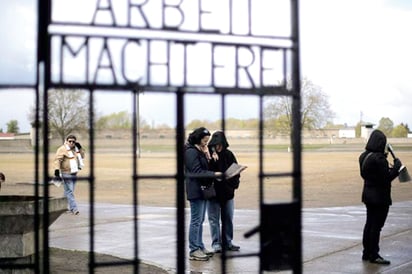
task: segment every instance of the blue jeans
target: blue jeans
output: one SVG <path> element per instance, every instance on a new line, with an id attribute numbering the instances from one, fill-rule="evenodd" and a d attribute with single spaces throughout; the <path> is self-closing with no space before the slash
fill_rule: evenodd
<path id="1" fill-rule="evenodd" d="M 222 243 L 225 243 L 226 248 L 227 247 L 232 245 L 233 235 L 233 227 L 234 205 L 234 200 L 232 199 L 227 201 L 223 204 L 220 204 L 216 199 L 208 200 L 208 217 L 210 228 L 211 235 L 212 239 L 212 248 L 214 249 L 222 247 Z M 222 234 L 220 230 L 220 218 L 222 221 Z M 220 236 L 223 235 L 223 240 Z"/>
<path id="2" fill-rule="evenodd" d="M 62 174 L 63 179 L 64 193 L 65 197 L 67 198 L 68 204 L 68 209 L 71 211 L 77 211 L 77 205 L 75 200 L 74 193 L 76 182 L 76 180 L 77 176 L 72 174 Z"/>
<path id="3" fill-rule="evenodd" d="M 206 200 L 199 199 L 190 200 L 190 207 L 191 213 L 189 229 L 189 249 L 191 253 L 199 249 L 204 249 L 204 245 L 202 237 L 203 231 L 203 224 L 205 216 L 206 210 Z"/>

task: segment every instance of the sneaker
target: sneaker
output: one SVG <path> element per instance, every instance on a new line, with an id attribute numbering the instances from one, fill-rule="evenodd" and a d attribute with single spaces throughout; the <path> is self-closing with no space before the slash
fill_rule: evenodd
<path id="1" fill-rule="evenodd" d="M 240 246 L 237 246 L 233 244 L 227 247 L 228 252 L 229 251 L 239 251 L 240 250 Z"/>
<path id="2" fill-rule="evenodd" d="M 202 261 L 207 261 L 209 260 L 209 256 L 207 256 L 201 249 L 197 249 L 199 250 L 194 251 L 189 254 L 189 260 Z"/>
<path id="3" fill-rule="evenodd" d="M 73 215 L 79 215 L 80 212 L 77 210 L 73 210 L 71 211 Z"/>
<path id="4" fill-rule="evenodd" d="M 374 259 L 370 259 L 369 262 L 372 263 L 376 264 L 389 265 L 390 263 L 390 261 L 388 260 L 386 260 L 380 256 L 378 256 L 378 257 Z"/>
<path id="5" fill-rule="evenodd" d="M 61 181 L 57 180 L 54 180 L 54 179 L 50 182 L 53 183 L 56 187 L 60 187 L 61 185 Z"/>
<path id="6" fill-rule="evenodd" d="M 207 248 L 203 248 L 202 251 L 206 256 L 211 257 L 214 255 L 214 252 L 206 249 Z"/>
<path id="7" fill-rule="evenodd" d="M 222 251 L 222 250 L 221 246 L 217 246 L 215 247 L 214 248 L 214 253 L 221 253 Z"/>

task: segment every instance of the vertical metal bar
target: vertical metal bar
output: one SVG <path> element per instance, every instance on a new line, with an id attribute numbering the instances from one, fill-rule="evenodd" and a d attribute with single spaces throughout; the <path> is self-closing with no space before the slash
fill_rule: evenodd
<path id="1" fill-rule="evenodd" d="M 248 34 L 249 36 L 252 35 L 252 0 L 248 0 L 248 20 L 247 18 L 248 22 Z"/>
<path id="2" fill-rule="evenodd" d="M 222 97 L 221 100 L 222 103 L 221 108 L 222 126 L 222 131 L 224 132 L 226 129 L 226 119 L 225 121 L 226 117 L 226 98 L 225 94 L 222 94 L 221 97 Z"/>
<path id="3" fill-rule="evenodd" d="M 166 43 L 166 49 L 167 47 L 166 53 L 167 51 L 167 55 L 166 59 L 167 59 L 166 63 L 167 71 L 168 71 L 167 76 L 166 75 L 167 80 L 166 82 L 168 86 L 172 85 L 170 83 L 171 76 L 170 75 L 171 71 L 170 66 L 170 56 L 172 55 L 171 52 L 171 48 L 170 43 L 168 40 Z"/>
<path id="4" fill-rule="evenodd" d="M 40 163 L 39 153 L 40 155 L 39 142 L 40 119 L 39 115 L 40 111 L 39 105 L 40 107 L 40 91 L 39 82 L 40 78 L 39 73 L 39 64 L 37 64 L 37 70 L 36 75 L 37 81 L 35 91 L 36 96 L 35 101 L 35 118 L 34 125 L 31 127 L 34 128 L 35 140 L 35 174 L 34 173 L 35 178 L 34 195 L 35 193 L 34 210 L 34 232 L 35 230 L 34 237 L 34 269 L 35 273 L 40 273 L 40 243 L 39 230 L 40 226 L 39 201 L 38 197 L 40 196 L 39 185 L 40 178 L 39 173 Z"/>
<path id="5" fill-rule="evenodd" d="M 48 45 L 47 39 L 48 37 L 47 32 L 47 28 L 50 21 L 51 11 L 51 6 L 50 0 L 38 0 L 38 5 L 37 9 L 38 13 L 38 27 L 37 32 L 38 30 L 37 43 L 37 61 L 38 63 L 43 62 L 46 60 L 47 54 L 46 50 Z"/>
<path id="6" fill-rule="evenodd" d="M 239 72 L 240 74 L 239 67 L 239 55 L 238 46 L 235 46 L 235 57 L 236 65 L 235 63 L 236 67 L 235 78 L 236 88 L 239 88 Z"/>
<path id="7" fill-rule="evenodd" d="M 185 148 L 184 144 L 185 142 L 184 111 L 184 91 L 178 88 L 176 95 L 176 117 L 177 121 L 176 130 L 176 147 L 177 161 L 176 165 L 177 169 L 177 187 L 176 192 L 177 214 L 177 220 L 176 224 L 177 228 L 177 273 L 185 273 L 185 243 L 186 245 L 185 236 L 185 167 L 184 163 L 185 159 Z M 183 74 L 185 85 L 187 82 L 187 69 L 185 65 Z M 187 61 L 187 48 L 185 44 L 184 56 L 184 60 Z"/>
<path id="8" fill-rule="evenodd" d="M 150 87 L 151 83 L 151 65 L 152 67 L 151 58 L 151 52 L 152 52 L 151 48 L 152 40 L 148 40 L 147 43 L 148 43 L 147 54 L 147 59 L 148 65 L 146 67 L 147 83 Z"/>
<path id="9" fill-rule="evenodd" d="M 43 266 L 42 273 L 49 274 L 49 236 L 48 232 L 49 214 L 48 210 L 49 206 L 48 200 L 49 194 L 48 177 L 49 162 L 48 158 L 49 152 L 49 146 L 48 133 L 49 129 L 48 124 L 48 93 L 49 91 L 46 87 L 43 98 L 44 109 L 43 116 L 44 125 L 43 138 L 43 154 L 44 156 L 43 163 L 44 168 L 43 173 L 43 180 L 44 178 L 43 187 L 44 191 L 43 198 L 43 257 L 44 255 L 43 262 Z M 47 78 L 46 74 L 44 78 Z M 49 86 L 46 83 L 45 86 Z M 47 72 L 44 73 L 47 74 Z"/>
<path id="10" fill-rule="evenodd" d="M 227 248 L 225 243 L 227 242 L 226 231 L 227 228 L 225 218 L 226 218 L 226 214 L 222 214 L 222 206 L 221 209 L 220 216 L 222 216 L 222 229 L 221 233 L 222 239 L 222 245 L 221 266 L 221 271 L 222 273 L 226 273 L 226 269 L 227 253 L 226 255 Z M 226 106 L 226 99 L 225 94 L 221 94 L 221 109 L 222 127 L 222 131 L 225 132 L 226 126 L 225 120 L 226 116 L 226 109 L 225 104 Z M 226 210 L 226 207 L 224 207 L 224 210 Z"/>
<path id="11" fill-rule="evenodd" d="M 136 150 L 137 156 L 139 159 L 141 154 L 141 150 L 140 137 L 141 139 L 140 132 L 140 95 L 142 92 L 142 90 L 138 89 L 136 99 L 134 100 L 136 103 L 136 115 L 133 115 L 133 117 L 136 117 L 136 129 L 134 132 L 135 135 L 136 133 L 136 142 L 137 140 L 136 146 Z"/>
<path id="12" fill-rule="evenodd" d="M 215 63 L 214 57 L 215 47 L 213 44 L 211 47 L 211 59 L 212 63 L 211 74 L 211 82 L 212 86 L 214 85 L 215 81 L 215 66 L 214 61 Z M 187 60 L 186 57 L 186 50 L 185 53 L 185 60 Z M 185 74 L 185 78 L 186 80 L 186 76 Z M 184 82 L 185 84 L 187 83 L 185 82 Z"/>
<path id="13" fill-rule="evenodd" d="M 95 263 L 94 240 L 95 236 L 94 232 L 95 216 L 95 196 L 94 187 L 95 183 L 94 164 L 94 127 L 93 129 L 94 121 L 94 90 L 90 88 L 89 93 L 89 134 L 90 146 L 89 150 L 90 156 L 90 171 L 88 180 L 89 184 L 89 192 L 90 206 L 89 210 L 90 222 L 90 239 L 89 262 L 89 273 L 94 273 Z"/>
<path id="14" fill-rule="evenodd" d="M 177 233 L 177 273 L 185 273 L 185 246 L 186 242 L 185 237 L 185 185 L 184 162 L 184 152 L 185 154 L 184 145 L 185 140 L 184 117 L 184 92 L 179 89 L 176 95 L 177 97 L 177 110 L 176 108 L 177 113 L 176 140 L 177 166 L 177 187 L 176 191 L 177 195 L 177 221 L 176 225 Z"/>
<path id="15" fill-rule="evenodd" d="M 51 44 L 50 37 L 48 33 L 48 26 L 51 21 L 51 0 L 40 0 L 39 5 L 39 20 L 38 47 L 37 51 L 38 55 L 38 63 L 40 68 L 43 67 L 39 64 L 44 64 L 43 77 L 44 81 L 43 104 L 43 159 L 43 183 L 44 187 L 43 208 L 43 245 L 42 243 L 43 251 L 43 268 L 40 272 L 47 274 L 50 272 L 49 236 L 48 228 L 49 220 L 49 187 L 48 183 L 49 175 L 48 177 L 49 163 L 49 145 L 48 134 L 49 130 L 48 121 L 48 94 L 50 83 L 51 68 L 50 59 L 51 52 L 50 49 Z M 42 73 L 41 69 L 39 72 Z"/>
<path id="16" fill-rule="evenodd" d="M 288 75 L 287 70 L 287 51 L 283 49 L 282 51 L 283 59 L 283 76 L 281 85 L 284 87 L 287 87 L 287 73 Z"/>
<path id="17" fill-rule="evenodd" d="M 233 13 L 232 15 L 233 9 L 233 1 L 235 0 L 229 0 L 229 19 L 228 17 L 229 23 L 229 35 L 232 35 L 233 33 Z"/>
<path id="18" fill-rule="evenodd" d="M 264 177 L 263 170 L 263 133 L 264 129 L 263 112 L 263 95 L 260 95 L 259 100 L 259 137 L 258 135 L 259 141 L 258 145 L 259 149 L 259 156 L 258 154 L 259 162 L 259 203 L 260 215 L 259 213 L 260 218 L 259 223 L 262 224 L 262 220 L 263 220 L 262 216 L 263 202 L 263 175 Z M 251 18 L 252 11 L 252 8 L 251 1 L 248 1 L 249 9 L 249 18 Z M 263 264 L 259 263 L 259 273 L 262 273 L 262 265 Z M 251 33 L 251 19 L 249 21 L 249 36 Z M 261 76 L 261 86 L 263 83 L 263 76 Z M 260 251 L 262 251 L 262 244 L 260 247 Z M 261 237 L 261 233 L 259 233 L 259 237 Z M 261 57 L 261 61 L 262 63 L 262 59 Z"/>
<path id="19" fill-rule="evenodd" d="M 34 207 L 35 214 L 34 215 L 34 248 L 35 252 L 34 257 L 34 273 L 40 273 L 40 222 L 39 201 L 38 197 L 40 196 L 39 185 L 39 178 L 40 180 L 39 171 L 40 163 L 39 155 L 40 151 L 39 144 L 40 116 L 40 89 L 44 90 L 44 73 L 40 76 L 40 69 L 42 69 L 39 64 L 44 64 L 45 56 L 44 57 L 45 51 L 43 51 L 44 43 L 47 38 L 47 1 L 43 0 L 38 0 L 37 7 L 38 18 L 37 35 L 37 64 L 36 77 L 35 120 L 34 126 L 35 130 L 35 187 L 34 192 L 35 196 Z"/>
<path id="20" fill-rule="evenodd" d="M 263 202 L 263 179 L 264 175 L 263 164 L 263 138 L 264 130 L 263 109 L 263 96 L 262 94 L 259 98 L 259 137 L 258 135 L 259 141 L 258 140 L 259 153 L 258 158 L 259 164 L 258 162 L 259 168 L 259 206 L 260 212 L 259 216 L 260 216 L 259 224 L 262 224 L 263 219 L 262 215 L 263 207 L 264 200 Z M 263 264 L 259 263 L 259 273 L 262 273 L 262 265 Z M 260 246 L 260 251 L 262 251 L 262 246 Z M 259 237 L 261 237 L 261 233 L 259 233 Z"/>
<path id="21" fill-rule="evenodd" d="M 140 150 L 138 151 L 137 141 L 139 138 L 139 133 L 140 129 L 138 126 L 138 121 L 140 118 L 138 112 L 139 96 L 140 90 L 133 90 L 133 105 L 132 110 L 133 108 L 132 130 L 133 142 L 132 147 L 133 153 L 133 157 L 132 161 L 133 165 L 132 169 L 133 173 L 133 187 L 132 185 L 133 193 L 133 228 L 134 248 L 133 252 L 134 256 L 134 273 L 138 273 L 138 229 L 138 171 L 137 164 L 138 166 L 137 157 L 136 153 L 140 155 Z M 133 137 L 136 136 L 137 138 Z"/>
<path id="22" fill-rule="evenodd" d="M 293 268 L 294 273 L 302 273 L 302 215 L 301 211 L 302 205 L 302 185 L 301 148 L 302 150 L 301 141 L 301 101 L 300 70 L 300 61 L 299 26 L 299 5 L 298 0 L 291 0 L 291 10 L 292 14 L 291 19 L 293 44 L 292 53 L 292 80 L 293 102 L 292 106 L 293 126 L 292 130 L 293 130 L 292 140 L 293 148 L 293 196 L 300 209 L 298 218 L 299 222 L 298 226 L 300 233 L 298 234 L 299 238 L 297 240 L 299 248 L 297 255 L 296 262 Z"/>
<path id="23" fill-rule="evenodd" d="M 61 84 L 63 83 L 63 79 L 64 61 L 64 50 L 63 50 L 66 45 L 66 37 L 65 35 L 60 38 L 61 39 L 60 43 L 60 47 L 59 52 L 60 50 L 59 59 L 60 57 L 59 71 L 58 76 L 59 74 L 58 80 L 59 78 L 59 83 Z"/>

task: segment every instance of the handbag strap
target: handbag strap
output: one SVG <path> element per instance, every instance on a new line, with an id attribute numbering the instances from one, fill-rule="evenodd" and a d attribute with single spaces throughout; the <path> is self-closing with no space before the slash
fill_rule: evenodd
<path id="1" fill-rule="evenodd" d="M 371 154 L 372 156 L 373 152 L 369 152 L 364 159 L 362 163 L 361 169 L 363 170 L 366 162 L 367 160 L 370 156 Z"/>

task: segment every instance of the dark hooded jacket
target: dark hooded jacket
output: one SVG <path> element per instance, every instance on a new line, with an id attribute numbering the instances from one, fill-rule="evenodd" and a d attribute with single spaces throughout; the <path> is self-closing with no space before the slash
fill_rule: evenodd
<path id="1" fill-rule="evenodd" d="M 359 157 L 360 173 L 361 176 L 364 180 L 364 185 L 362 195 L 362 202 L 366 204 L 377 205 L 392 205 L 391 192 L 391 183 L 398 175 L 398 169 L 389 167 L 385 150 L 387 140 L 385 135 L 379 130 L 374 130 L 371 135 L 366 145 L 365 150 Z"/>
<path id="2" fill-rule="evenodd" d="M 233 152 L 228 149 L 229 145 L 226 138 L 224 133 L 221 131 L 216 131 L 212 136 L 210 140 L 208 145 L 211 152 L 215 151 L 216 145 L 220 144 L 224 147 L 221 152 L 217 152 L 219 160 L 215 161 L 213 159 L 209 161 L 209 169 L 213 171 L 225 172 L 229 166 L 233 163 L 237 163 L 237 160 Z M 215 179 L 214 184 L 216 192 L 216 198 L 219 202 L 223 203 L 234 198 L 234 194 L 235 190 L 239 187 L 240 179 L 240 175 L 237 175 L 228 180 L 221 180 Z"/>

